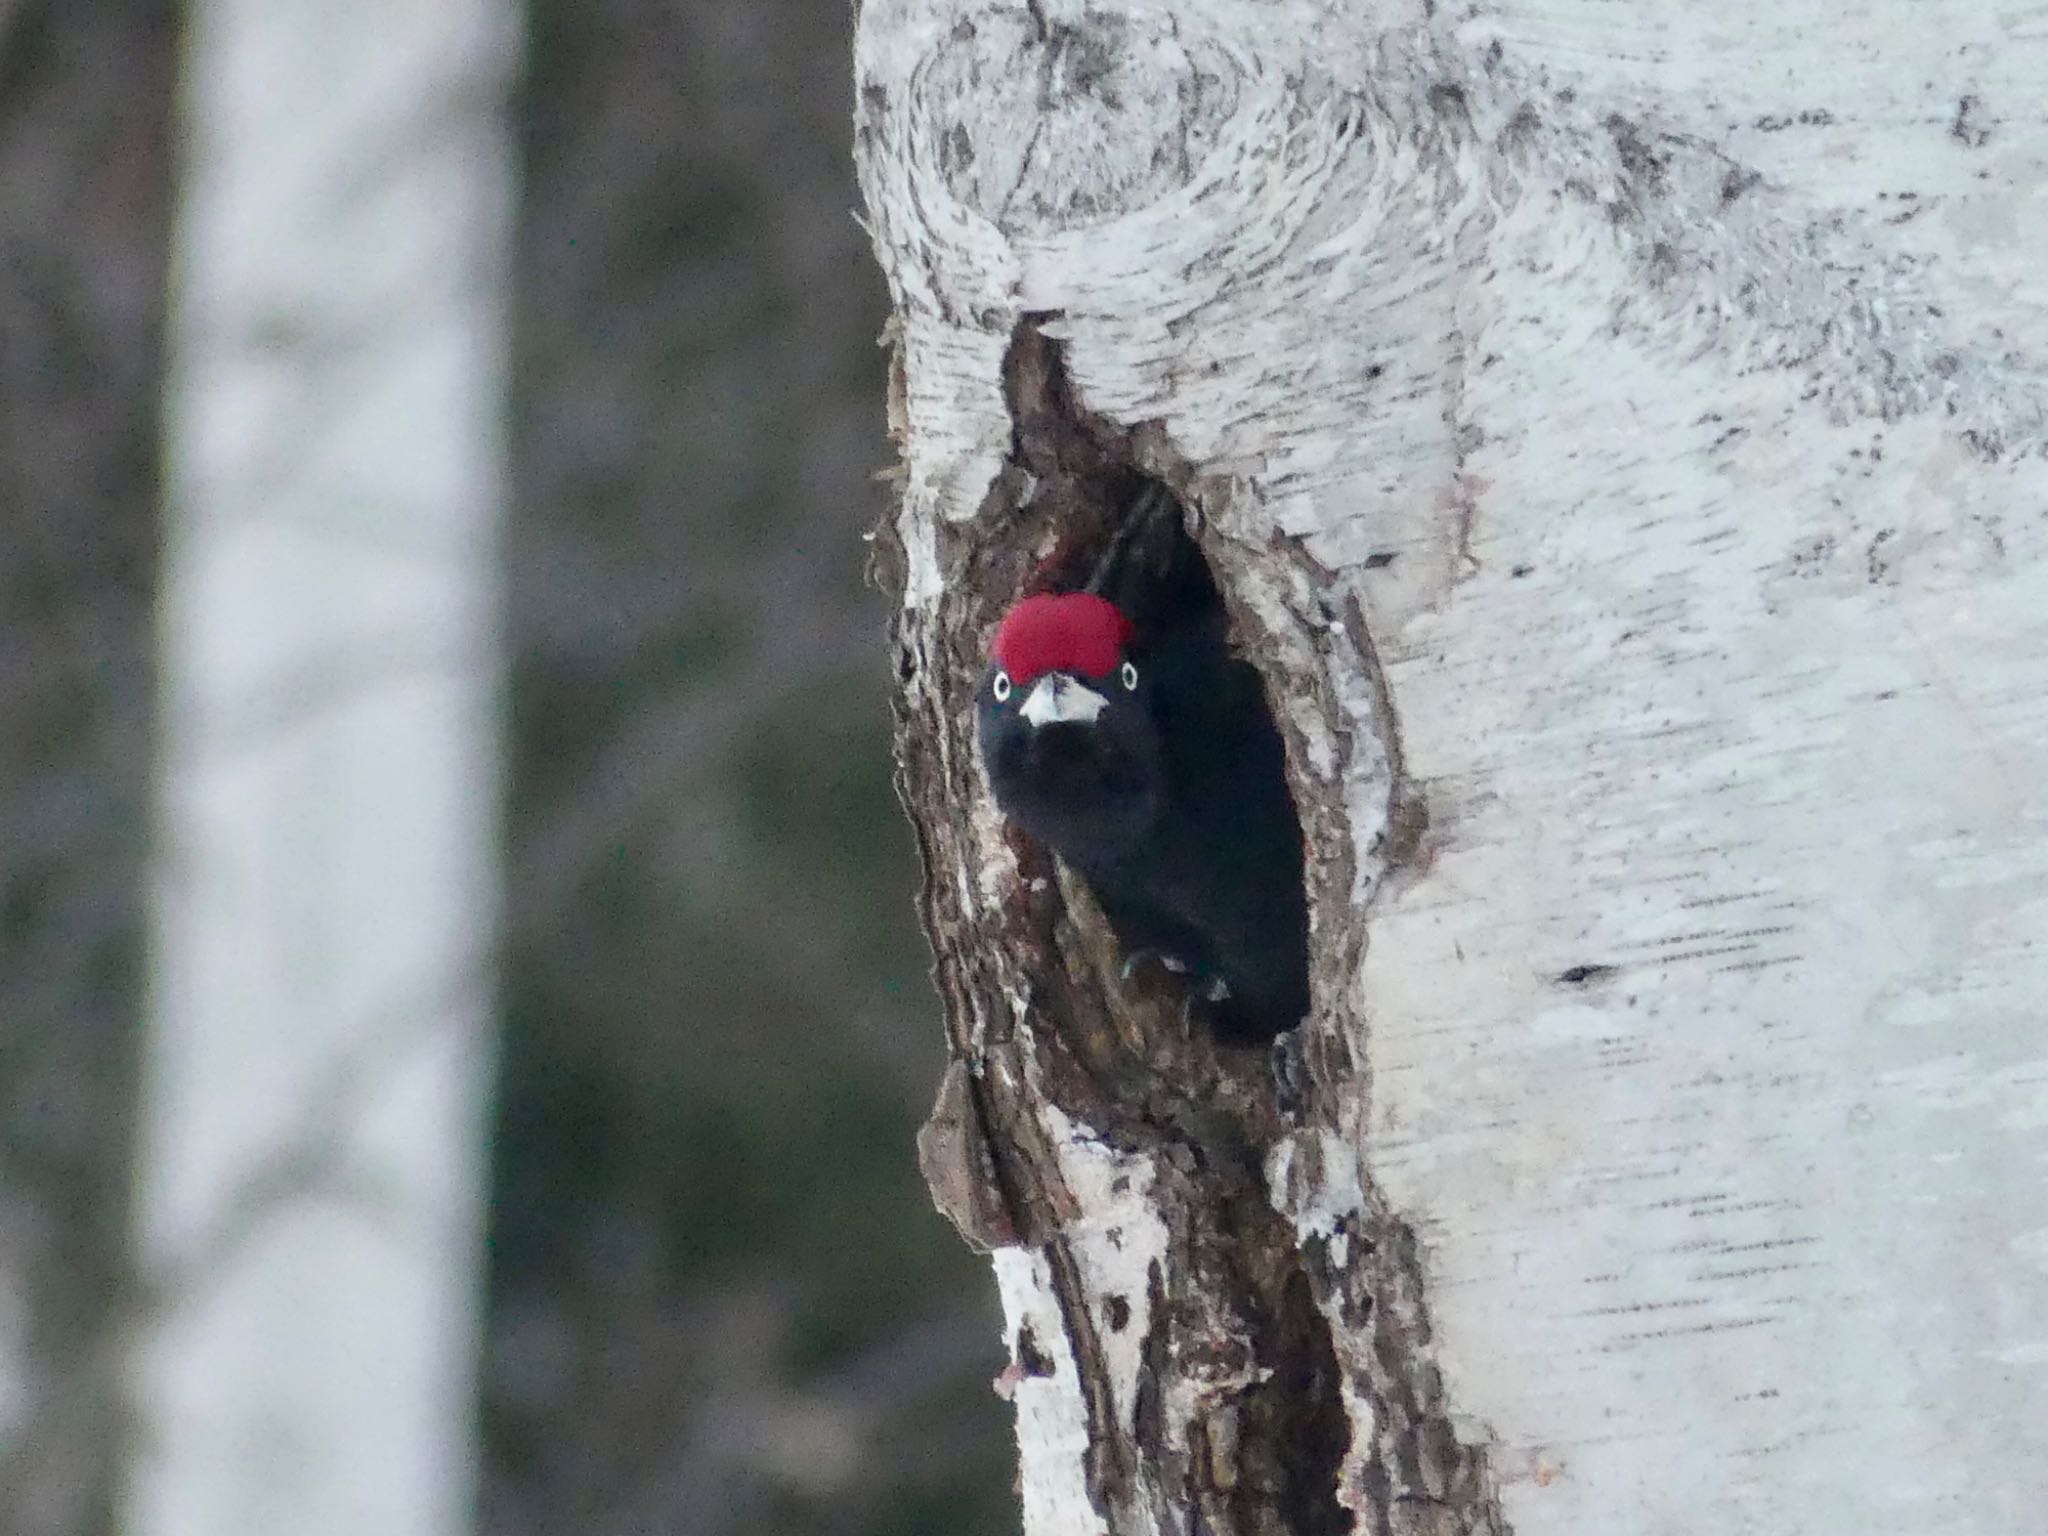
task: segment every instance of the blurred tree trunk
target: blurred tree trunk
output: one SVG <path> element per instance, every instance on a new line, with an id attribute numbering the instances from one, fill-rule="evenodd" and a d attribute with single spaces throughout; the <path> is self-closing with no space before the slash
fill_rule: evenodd
<path id="1" fill-rule="evenodd" d="M 902 785 L 920 832 L 952 1061 L 921 1151 L 939 1203 L 993 1257 L 1007 1309 L 1027 1532 L 1707 1533 L 1848 1536 L 1878 1528 L 2021 1536 L 2048 1495 L 2048 1462 L 2012 1454 L 2048 1413 L 2048 1051 L 2041 1026 L 2048 933 L 2048 196 L 2048 18 L 1959 4 L 1325 6 L 1297 0 L 1124 7 L 1068 0 L 868 0 L 857 39 L 858 165 L 896 307 L 894 412 L 904 499 L 882 542 L 898 620 Z M 1122 994 L 1101 924 L 1042 857 L 1005 839 L 975 765 L 971 703 L 989 625 L 1057 544 L 1100 537 L 1116 470 L 1164 480 L 1190 508 L 1284 727 L 1310 849 L 1316 1012 L 1270 1060 L 1222 1058 L 1173 1030 L 1169 1000 Z"/>
<path id="2" fill-rule="evenodd" d="M 503 247 L 511 174 L 502 111 L 514 50 L 515 12 L 497 0 L 333 6 L 231 0 L 192 8 L 187 37 L 169 373 L 153 962 L 139 1190 L 143 1285 L 132 1320 L 138 1420 L 124 1528 L 135 1535 L 456 1536 L 473 1508 L 473 1348 L 480 1289 L 481 1106 L 497 896 L 496 811 L 500 767 L 496 573 L 502 488 Z"/>

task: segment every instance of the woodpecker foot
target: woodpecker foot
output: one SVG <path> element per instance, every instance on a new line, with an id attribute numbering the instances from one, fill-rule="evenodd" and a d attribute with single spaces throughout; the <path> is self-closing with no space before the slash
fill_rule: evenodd
<path id="1" fill-rule="evenodd" d="M 1229 1024 L 1232 994 L 1230 988 L 1220 975 L 1211 974 L 1193 979 L 1183 994 L 1180 1014 L 1183 1030 L 1190 1038 L 1199 1030 L 1214 1037 L 1223 1037 L 1233 1032 Z"/>
<path id="2" fill-rule="evenodd" d="M 1127 986 L 1146 969 L 1154 966 L 1176 975 L 1185 975 L 1188 969 L 1187 964 L 1177 957 L 1156 949 L 1142 948 L 1132 950 L 1127 954 L 1120 971 L 1120 981 Z"/>

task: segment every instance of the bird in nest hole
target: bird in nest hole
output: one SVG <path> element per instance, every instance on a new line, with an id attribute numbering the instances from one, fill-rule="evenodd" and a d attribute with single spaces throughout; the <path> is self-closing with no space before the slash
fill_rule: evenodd
<path id="1" fill-rule="evenodd" d="M 1116 542 L 1090 590 L 1036 593 L 1016 601 L 997 626 L 977 700 L 979 745 L 995 800 L 1008 820 L 1059 855 L 1086 883 L 1126 952 L 1126 977 L 1148 956 L 1189 978 L 1191 1011 L 1205 1015 L 1220 1041 L 1259 1044 L 1298 1024 L 1308 1009 L 1307 926 L 1300 823 L 1284 770 L 1284 750 L 1255 667 L 1230 652 L 1224 608 L 1202 555 L 1173 518 L 1133 519 L 1135 534 Z"/>

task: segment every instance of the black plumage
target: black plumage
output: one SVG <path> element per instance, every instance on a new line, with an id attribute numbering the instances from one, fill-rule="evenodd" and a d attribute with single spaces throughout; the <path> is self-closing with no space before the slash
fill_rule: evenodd
<path id="1" fill-rule="evenodd" d="M 1024 598 L 1000 626 L 978 700 L 980 744 L 991 785 L 1005 816 L 1057 853 L 1085 880 L 1129 954 L 1151 953 L 1185 971 L 1223 1038 L 1260 1041 L 1299 1023 L 1308 1006 L 1303 854 L 1299 822 L 1284 771 L 1284 750 L 1256 669 L 1229 652 L 1225 611 L 1206 565 L 1161 492 L 1131 516 L 1085 594 Z"/>

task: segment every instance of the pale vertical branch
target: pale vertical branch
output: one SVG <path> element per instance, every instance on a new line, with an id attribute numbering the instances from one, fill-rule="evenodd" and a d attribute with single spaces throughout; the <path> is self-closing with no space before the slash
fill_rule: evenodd
<path id="1" fill-rule="evenodd" d="M 511 162 L 500 113 L 517 37 L 513 7 L 498 0 L 347 5 L 220 0 L 194 7 L 189 28 L 168 398 L 168 516 L 162 604 L 162 751 L 141 1226 L 144 1297 L 134 1342 L 139 1414 L 126 1528 L 137 1536 L 225 1536 L 229 1531 L 448 1536 L 467 1527 L 473 1467 L 470 1358 L 479 1290 L 477 1237 L 500 748 L 496 653 L 503 263 Z"/>

